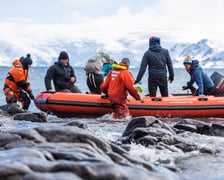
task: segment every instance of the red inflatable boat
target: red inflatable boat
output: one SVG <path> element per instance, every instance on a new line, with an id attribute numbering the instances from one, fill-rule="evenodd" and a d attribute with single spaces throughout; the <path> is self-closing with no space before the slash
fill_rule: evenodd
<path id="1" fill-rule="evenodd" d="M 128 97 L 128 107 L 132 116 L 144 116 L 167 117 L 224 117 L 224 97 L 204 96 L 177 95 L 176 95 L 171 95 L 168 97 L 143 97 L 144 103 L 137 101 L 131 97 Z M 100 116 L 113 111 L 112 105 L 109 100 L 101 97 L 101 95 L 85 94 L 68 93 L 60 92 L 42 92 L 36 97 L 35 102 L 36 107 L 42 111 L 62 117 L 83 116 L 87 117 L 90 116 Z"/>

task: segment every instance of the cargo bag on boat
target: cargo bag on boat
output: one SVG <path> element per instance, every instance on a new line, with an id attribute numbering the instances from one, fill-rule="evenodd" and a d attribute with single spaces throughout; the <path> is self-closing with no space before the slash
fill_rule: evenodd
<path id="1" fill-rule="evenodd" d="M 213 95 L 218 96 L 224 96 L 224 76 L 218 72 L 215 71 L 211 76 L 212 81 L 213 79 L 214 84 Z"/>

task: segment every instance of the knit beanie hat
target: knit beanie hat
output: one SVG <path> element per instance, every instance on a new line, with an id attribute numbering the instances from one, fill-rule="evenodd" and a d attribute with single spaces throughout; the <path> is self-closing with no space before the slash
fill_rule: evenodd
<path id="1" fill-rule="evenodd" d="M 130 62 L 129 58 L 123 58 L 121 62 L 124 63 L 129 69 L 130 63 Z"/>
<path id="2" fill-rule="evenodd" d="M 32 55 L 28 54 L 27 55 L 25 58 L 21 57 L 20 59 L 21 63 L 25 66 L 31 65 L 33 61 L 32 62 L 31 56 Z"/>
<path id="3" fill-rule="evenodd" d="M 59 55 L 58 60 L 65 59 L 69 59 L 69 57 L 67 53 L 68 52 L 62 51 Z"/>
<path id="4" fill-rule="evenodd" d="M 188 56 L 185 57 L 183 64 L 187 64 L 192 65 L 192 57 L 188 55 Z"/>

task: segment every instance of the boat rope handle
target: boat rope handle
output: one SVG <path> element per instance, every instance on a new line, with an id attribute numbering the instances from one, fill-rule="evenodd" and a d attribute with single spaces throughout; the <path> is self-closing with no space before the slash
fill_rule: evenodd
<path id="1" fill-rule="evenodd" d="M 206 98 L 198 98 L 199 101 L 208 101 L 208 98 L 204 97 Z"/>
<path id="2" fill-rule="evenodd" d="M 162 101 L 162 99 L 160 98 L 153 98 L 150 100 L 155 101 Z"/>

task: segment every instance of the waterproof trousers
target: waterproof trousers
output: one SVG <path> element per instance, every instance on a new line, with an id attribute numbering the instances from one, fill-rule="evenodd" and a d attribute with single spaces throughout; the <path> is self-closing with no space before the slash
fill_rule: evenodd
<path id="1" fill-rule="evenodd" d="M 100 86 L 103 82 L 103 78 L 101 74 L 96 74 L 92 72 L 90 73 L 88 73 L 87 76 L 87 85 L 92 95 L 93 94 L 101 94 Z"/>
<path id="2" fill-rule="evenodd" d="M 157 88 L 159 87 L 161 95 L 161 96 L 166 97 L 168 96 L 168 87 L 167 76 L 155 76 L 151 75 L 150 77 L 149 75 L 148 82 L 148 88 L 150 97 L 156 97 Z"/>
<path id="3" fill-rule="evenodd" d="M 128 116 L 129 116 L 129 110 L 126 104 L 124 104 L 114 103 L 113 106 L 114 111 L 113 116 L 114 119 L 122 119 Z"/>
<path id="4" fill-rule="evenodd" d="M 17 103 L 17 101 L 21 102 L 22 104 L 22 109 L 27 110 L 28 110 L 28 109 L 30 105 L 31 101 L 27 94 L 28 93 L 26 93 L 22 91 L 16 93 L 11 90 L 8 88 L 7 87 L 4 91 L 6 98 L 7 105 L 8 104 L 13 103 Z"/>

